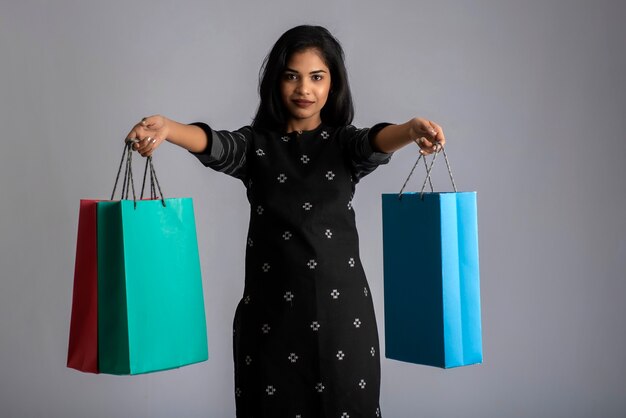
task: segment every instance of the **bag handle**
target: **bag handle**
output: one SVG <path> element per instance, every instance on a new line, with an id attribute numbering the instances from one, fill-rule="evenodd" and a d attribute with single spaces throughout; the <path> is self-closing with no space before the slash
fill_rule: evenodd
<path id="1" fill-rule="evenodd" d="M 398 199 L 401 200 L 402 198 L 402 194 L 419 161 L 423 158 L 426 169 L 426 177 L 423 183 L 422 187 L 420 191 L 420 199 L 423 199 L 423 195 L 425 187 L 427 182 L 430 183 L 431 193 L 433 189 L 431 178 L 431 172 L 439 151 L 442 151 L 443 153 L 447 168 L 454 191 L 457 192 L 457 188 L 453 176 L 445 148 L 444 146 L 439 143 L 436 143 L 436 150 L 430 163 L 428 166 L 426 162 L 426 158 L 421 152 L 403 185 L 398 195 Z"/>
<path id="2" fill-rule="evenodd" d="M 139 141 L 136 139 L 126 139 L 116 178 L 110 200 L 114 199 L 115 193 L 119 180 L 124 160 L 126 160 L 124 176 L 122 187 L 121 199 L 128 199 L 130 190 L 132 190 L 134 206 L 136 209 L 136 196 L 132 168 L 132 145 Z M 158 187 L 161 202 L 164 207 L 166 206 L 163 194 L 153 166 L 152 156 L 148 156 L 146 160 L 140 196 L 140 200 L 143 199 L 146 177 L 148 169 L 150 167 L 150 195 L 153 200 L 158 198 L 156 191 Z"/>
<path id="3" fill-rule="evenodd" d="M 132 144 L 138 141 L 135 139 L 127 139 L 125 143 L 117 174 L 110 200 L 114 200 L 115 193 L 119 180 L 124 160 L 126 160 L 124 176 L 122 186 L 121 199 L 128 199 L 130 189 L 132 189 L 133 199 L 136 206 L 136 197 L 132 169 Z"/>
<path id="4" fill-rule="evenodd" d="M 157 199 L 158 197 L 156 191 L 157 187 L 163 207 L 166 207 L 164 197 L 154 169 L 153 164 L 152 156 L 146 157 L 146 162 L 143 176 L 141 192 L 140 199 L 143 199 L 145 184 L 148 168 L 150 169 L 150 195 L 151 199 Z M 156 183 L 156 188 L 154 187 Z"/>

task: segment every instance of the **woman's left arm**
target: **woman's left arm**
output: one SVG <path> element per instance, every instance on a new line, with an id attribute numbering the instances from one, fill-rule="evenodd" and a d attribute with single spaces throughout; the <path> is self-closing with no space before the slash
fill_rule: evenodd
<path id="1" fill-rule="evenodd" d="M 372 144 L 376 151 L 387 153 L 393 152 L 415 141 L 420 148 L 420 152 L 426 155 L 435 152 L 438 145 L 445 145 L 445 137 L 442 128 L 434 122 L 421 118 L 414 118 L 403 124 L 387 126 L 378 132 L 374 138 Z"/>

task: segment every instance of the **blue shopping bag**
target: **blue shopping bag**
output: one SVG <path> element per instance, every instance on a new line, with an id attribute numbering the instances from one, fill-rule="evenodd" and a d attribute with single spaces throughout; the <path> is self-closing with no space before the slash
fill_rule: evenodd
<path id="1" fill-rule="evenodd" d="M 385 319 L 385 346 L 387 358 L 419 364 L 448 368 L 482 363 L 482 353 L 476 192 L 424 193 L 418 193 L 383 194 L 384 309 Z M 432 162 L 426 176 L 429 180 Z"/>

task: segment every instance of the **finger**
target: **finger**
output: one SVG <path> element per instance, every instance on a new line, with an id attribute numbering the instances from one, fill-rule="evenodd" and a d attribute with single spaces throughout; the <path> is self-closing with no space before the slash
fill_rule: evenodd
<path id="1" fill-rule="evenodd" d="M 434 144 L 429 141 L 424 137 L 420 137 L 420 138 L 414 140 L 414 141 L 420 148 L 419 152 L 423 155 L 430 155 L 434 150 Z"/>
<path id="2" fill-rule="evenodd" d="M 132 132 L 126 137 L 130 139 L 137 139 L 140 143 L 144 137 L 150 136 L 140 124 L 138 124 L 134 126 Z"/>
<path id="3" fill-rule="evenodd" d="M 425 119 L 417 118 L 418 126 L 418 131 L 420 136 L 423 136 L 430 140 L 434 139 L 436 137 L 437 133 L 436 127 L 432 125 L 430 121 Z"/>
<path id="4" fill-rule="evenodd" d="M 445 136 L 442 127 L 437 124 L 434 122 L 430 121 L 430 123 L 434 128 L 437 132 L 437 141 L 440 145 L 444 146 L 446 141 Z"/>
<path id="5" fill-rule="evenodd" d="M 146 151 L 139 154 L 143 157 L 147 157 L 151 156 L 153 151 L 151 150 L 147 150 L 149 151 Z"/>
<path id="6" fill-rule="evenodd" d="M 134 127 L 130 132 L 126 135 L 125 140 L 129 140 L 128 141 L 136 139 L 138 136 L 136 131 Z"/>
<path id="7" fill-rule="evenodd" d="M 141 121 L 136 124 L 133 128 L 136 134 L 136 137 L 140 139 L 141 139 L 151 135 L 149 134 L 154 131 L 151 128 L 150 119 L 148 118 L 143 118 Z"/>
<path id="8" fill-rule="evenodd" d="M 433 147 L 434 143 L 434 142 L 429 141 L 426 137 L 421 137 L 420 139 L 419 137 L 418 145 L 419 145 L 421 149 L 429 149 Z"/>
<path id="9" fill-rule="evenodd" d="M 137 143 L 137 145 L 136 149 L 140 154 L 144 152 L 151 147 L 153 138 L 149 136 L 146 136 Z"/>
<path id="10" fill-rule="evenodd" d="M 146 157 L 151 155 L 154 150 L 155 149 L 151 146 L 149 146 L 143 149 L 139 150 L 138 149 L 139 154 L 143 157 Z"/>
<path id="11" fill-rule="evenodd" d="M 144 157 L 148 157 L 152 155 L 161 142 L 157 137 L 151 139 L 150 145 L 149 145 L 146 153 L 144 153 Z"/>
<path id="12" fill-rule="evenodd" d="M 437 134 L 437 130 L 435 125 L 434 125 L 432 121 L 428 120 L 425 123 L 424 129 L 427 134 L 428 134 L 430 138 L 434 138 Z"/>
<path id="13" fill-rule="evenodd" d="M 155 137 L 154 138 L 150 137 L 146 137 L 142 142 L 140 147 L 136 150 L 143 156 L 150 156 L 162 141 L 159 138 Z"/>
<path id="14" fill-rule="evenodd" d="M 125 142 L 127 143 L 131 143 L 132 144 L 132 148 L 136 150 L 138 147 L 138 137 L 136 132 L 134 129 L 128 133 L 125 138 Z"/>

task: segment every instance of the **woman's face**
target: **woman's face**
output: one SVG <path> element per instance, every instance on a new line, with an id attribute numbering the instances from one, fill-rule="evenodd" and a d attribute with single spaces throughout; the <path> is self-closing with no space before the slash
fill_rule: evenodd
<path id="1" fill-rule="evenodd" d="M 281 94 L 284 105 L 289 113 L 287 130 L 314 130 L 321 122 L 320 112 L 326 103 L 331 86 L 331 78 L 330 71 L 324 62 L 317 49 L 308 49 L 303 51 L 295 53 L 290 57 L 280 83 Z"/>

